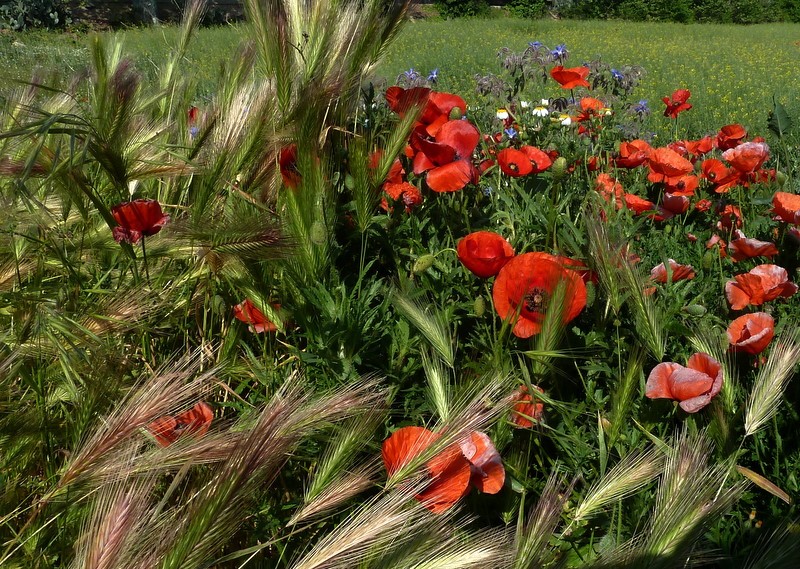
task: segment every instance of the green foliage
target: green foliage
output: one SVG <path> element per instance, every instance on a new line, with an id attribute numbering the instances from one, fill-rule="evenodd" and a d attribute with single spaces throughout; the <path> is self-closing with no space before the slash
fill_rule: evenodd
<path id="1" fill-rule="evenodd" d="M 517 17 L 524 18 L 538 18 L 545 15 L 550 6 L 550 2 L 547 0 L 512 0 L 506 4 L 506 7 L 511 14 Z"/>
<path id="2" fill-rule="evenodd" d="M 489 11 L 489 4 L 487 0 L 437 0 L 433 3 L 441 16 L 447 19 L 453 18 L 486 15 Z"/>
<path id="3" fill-rule="evenodd" d="M 71 4 L 65 0 L 7 0 L 0 3 L 0 27 L 17 31 L 32 28 L 44 27 L 49 28 L 59 28 L 70 24 Z"/>

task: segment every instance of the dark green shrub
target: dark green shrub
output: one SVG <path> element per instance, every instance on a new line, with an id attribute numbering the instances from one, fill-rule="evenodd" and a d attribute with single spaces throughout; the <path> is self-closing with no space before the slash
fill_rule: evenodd
<path id="1" fill-rule="evenodd" d="M 512 15 L 522 18 L 538 18 L 544 15 L 549 7 L 549 2 L 546 0 L 511 0 L 506 7 Z"/>
<path id="2" fill-rule="evenodd" d="M 761 0 L 732 0 L 732 22 L 740 24 L 751 24 L 773 20 L 776 16 L 770 16 L 769 10 Z"/>
<path id="3" fill-rule="evenodd" d="M 458 17 L 486 15 L 489 11 L 489 5 L 488 0 L 437 0 L 433 3 L 443 18 L 453 18 Z"/>
<path id="4" fill-rule="evenodd" d="M 800 22 L 800 0 L 783 0 L 781 3 L 781 12 L 783 13 L 784 19 L 793 22 Z"/>
<path id="5" fill-rule="evenodd" d="M 623 0 L 617 8 L 616 17 L 626 20 L 635 21 L 645 21 L 651 19 L 652 15 L 651 10 L 651 3 L 646 0 Z"/>
<path id="6" fill-rule="evenodd" d="M 49 28 L 62 27 L 70 23 L 68 3 L 64 0 L 12 0 L 0 2 L 0 28 L 16 30 L 21 30 L 31 27 L 45 27 Z"/>
<path id="7" fill-rule="evenodd" d="M 696 0 L 694 7 L 694 12 L 695 20 L 699 22 L 720 23 L 732 23 L 732 6 L 730 0 Z"/>

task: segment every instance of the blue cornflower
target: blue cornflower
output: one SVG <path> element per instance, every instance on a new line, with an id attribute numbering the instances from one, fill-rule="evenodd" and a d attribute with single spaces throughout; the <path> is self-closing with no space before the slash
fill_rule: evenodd
<path id="1" fill-rule="evenodd" d="M 513 139 L 517 136 L 518 132 L 512 127 L 509 128 L 504 130 L 505 133 L 509 139 Z"/>
<path id="2" fill-rule="evenodd" d="M 438 74 L 439 70 L 440 69 L 436 68 L 435 69 L 431 71 L 427 77 L 427 81 L 428 81 L 432 83 L 436 83 L 438 79 Z"/>
<path id="3" fill-rule="evenodd" d="M 613 78 L 617 81 L 621 81 L 624 80 L 624 74 L 619 71 L 616 69 L 611 69 L 611 73 Z"/>

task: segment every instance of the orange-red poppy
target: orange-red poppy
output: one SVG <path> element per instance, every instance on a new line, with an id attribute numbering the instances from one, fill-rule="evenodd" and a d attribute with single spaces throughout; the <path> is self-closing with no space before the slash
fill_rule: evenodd
<path id="1" fill-rule="evenodd" d="M 778 254 L 778 249 L 774 243 L 762 241 L 746 237 L 742 231 L 738 229 L 734 231 L 734 238 L 729 242 L 728 247 L 730 255 L 734 262 L 761 256 L 771 257 Z"/>
<path id="2" fill-rule="evenodd" d="M 665 183 L 664 191 L 675 196 L 693 196 L 695 191 L 699 184 L 699 178 L 693 174 L 687 174 L 677 179 L 671 178 L 669 183 Z"/>
<path id="3" fill-rule="evenodd" d="M 292 189 L 296 189 L 299 185 L 302 179 L 297 166 L 297 144 L 291 144 L 281 149 L 279 157 L 279 167 L 282 179 L 285 185 Z"/>
<path id="4" fill-rule="evenodd" d="M 725 151 L 722 156 L 736 170 L 742 174 L 750 174 L 759 169 L 769 156 L 769 148 L 766 143 L 750 142 L 745 142 L 735 147 Z"/>
<path id="5" fill-rule="evenodd" d="M 763 264 L 756 267 L 747 273 L 736 275 L 733 281 L 728 281 L 725 286 L 726 297 L 732 310 L 740 310 L 749 305 L 756 306 L 781 297 L 788 298 L 797 292 L 798 285 L 788 280 L 788 272 L 782 267 L 771 264 Z"/>
<path id="6" fill-rule="evenodd" d="M 776 220 L 794 224 L 800 223 L 800 195 L 784 192 L 776 192 L 772 199 L 773 209 Z"/>
<path id="7" fill-rule="evenodd" d="M 691 162 L 670 148 L 663 147 L 651 150 L 648 156 L 648 164 L 650 171 L 648 178 L 651 182 L 662 182 L 668 184 L 678 183 L 681 177 L 693 172 L 693 166 Z"/>
<path id="8" fill-rule="evenodd" d="M 716 136 L 714 140 L 716 147 L 723 151 L 733 148 L 742 143 L 747 136 L 746 130 L 739 124 L 731 124 L 722 127 Z"/>
<path id="9" fill-rule="evenodd" d="M 512 409 L 510 416 L 511 425 L 517 428 L 529 428 L 542 419 L 544 408 L 544 403 L 532 396 L 525 385 L 521 385 L 512 396 L 512 400 L 516 402 Z M 541 393 L 545 392 L 537 386 L 533 386 L 533 389 Z"/>
<path id="10" fill-rule="evenodd" d="M 461 190 L 471 181 L 476 181 L 478 174 L 471 161 L 472 154 L 480 140 L 480 134 L 477 128 L 466 120 L 450 120 L 443 124 L 437 134 L 435 140 L 429 140 L 425 134 L 424 129 L 418 128 L 413 132 L 411 140 L 412 147 L 417 151 L 414 157 L 413 165 L 415 174 L 427 172 L 426 183 L 435 192 L 451 192 Z"/>
<path id="11" fill-rule="evenodd" d="M 235 318 L 248 324 L 251 332 L 256 333 L 273 332 L 278 330 L 277 326 L 264 315 L 262 311 L 257 308 L 253 302 L 249 298 L 240 303 L 233 308 Z M 272 305 L 275 310 L 280 310 L 280 304 L 276 303 Z"/>
<path id="12" fill-rule="evenodd" d="M 147 199 L 139 199 L 128 202 L 124 202 L 111 207 L 111 213 L 118 225 L 114 227 L 112 232 L 114 239 L 118 242 L 137 243 L 142 237 L 151 236 L 159 232 L 165 224 L 169 222 L 170 217 L 164 214 L 158 201 Z"/>
<path id="13" fill-rule="evenodd" d="M 774 317 L 761 311 L 756 313 L 746 314 L 735 319 L 726 329 L 731 351 L 741 352 L 753 355 L 762 353 L 774 337 Z"/>
<path id="14" fill-rule="evenodd" d="M 573 89 L 578 86 L 591 87 L 587 79 L 590 72 L 589 68 L 584 66 L 571 68 L 565 68 L 562 66 L 556 66 L 550 70 L 551 77 L 555 80 L 565 89 Z"/>
<path id="15" fill-rule="evenodd" d="M 705 159 L 701 165 L 701 177 L 713 184 L 715 193 L 726 193 L 739 182 L 739 176 L 737 172 L 731 168 L 729 168 L 721 161 L 717 159 Z"/>
<path id="16" fill-rule="evenodd" d="M 417 187 L 409 182 L 391 183 L 388 182 L 381 186 L 386 195 L 393 201 L 402 201 L 405 206 L 406 213 L 410 212 L 412 209 L 422 203 L 423 197 L 421 193 Z M 384 211 L 391 211 L 392 209 L 386 198 L 382 198 L 381 207 Z"/>
<path id="17" fill-rule="evenodd" d="M 711 151 L 713 147 L 713 140 L 709 135 L 701 139 L 693 141 L 687 140 L 685 143 L 686 150 L 696 158 Z"/>
<path id="18" fill-rule="evenodd" d="M 536 174 L 543 172 L 552 166 L 553 162 L 551 155 L 534 146 L 526 145 L 520 146 L 520 151 L 525 154 L 530 161 L 532 166 L 532 173 Z"/>
<path id="19" fill-rule="evenodd" d="M 623 205 L 623 200 L 625 193 L 624 189 L 621 183 L 609 174 L 605 173 L 600 173 L 595 181 L 595 190 L 602 196 L 605 201 L 609 202 L 614 201 L 615 207 L 618 211 Z"/>
<path id="20" fill-rule="evenodd" d="M 656 204 L 646 199 L 634 194 L 627 193 L 624 197 L 624 202 L 627 208 L 634 212 L 637 216 L 648 212 L 658 211 Z"/>
<path id="21" fill-rule="evenodd" d="M 717 224 L 718 229 L 730 232 L 742 226 L 742 215 L 739 207 L 729 204 L 718 209 L 719 220 Z"/>
<path id="22" fill-rule="evenodd" d="M 451 119 L 450 115 L 456 110 L 459 117 L 466 113 L 467 105 L 463 98 L 454 94 L 432 91 L 428 88 L 418 87 L 407 89 L 397 86 L 393 86 L 387 89 L 385 96 L 389 108 L 402 117 L 410 110 L 417 108 L 421 109 L 420 115 L 417 120 L 416 125 L 421 125 L 429 136 L 436 136 L 441 126 Z"/>
<path id="23" fill-rule="evenodd" d="M 553 309 L 561 311 L 561 319 L 564 324 L 575 318 L 585 308 L 587 296 L 586 286 L 578 273 L 565 267 L 551 256 L 539 253 L 527 253 L 513 258 L 500 270 L 493 287 L 493 298 L 496 311 L 501 318 L 510 320 L 513 325 L 513 333 L 520 338 L 527 338 L 539 333 L 547 311 Z M 551 306 L 559 287 L 563 287 L 563 306 Z"/>
<path id="24" fill-rule="evenodd" d="M 457 254 L 459 259 L 466 268 L 480 278 L 489 278 L 497 275 L 502 268 L 515 254 L 511 245 L 499 234 L 489 231 L 476 231 L 459 240 L 457 247 Z"/>
<path id="25" fill-rule="evenodd" d="M 469 463 L 471 472 L 470 481 L 471 486 L 483 493 L 496 494 L 501 490 L 505 482 L 505 472 L 500 455 L 489 438 L 484 432 L 473 431 L 468 438 L 460 442 L 461 451 Z"/>
<path id="26" fill-rule="evenodd" d="M 153 436 L 158 444 L 163 447 L 169 446 L 181 437 L 189 435 L 199 437 L 203 436 L 207 431 L 213 418 L 213 411 L 207 403 L 200 401 L 191 408 L 184 412 L 174 416 L 167 415 L 159 418 L 148 424 L 147 429 Z"/>
<path id="27" fill-rule="evenodd" d="M 614 163 L 617 167 L 629 169 L 637 167 L 646 162 L 649 154 L 653 148 L 645 141 L 640 139 L 636 139 L 629 142 L 622 142 L 619 148 L 618 155 L 613 159 Z"/>
<path id="28" fill-rule="evenodd" d="M 661 363 L 651 370 L 647 380 L 645 394 L 650 399 L 665 398 L 679 401 L 680 407 L 688 413 L 695 413 L 710 403 L 711 399 L 719 393 L 722 387 L 723 380 L 722 365 L 706 353 L 696 353 L 689 358 L 686 367 L 676 363 L 670 362 Z"/>
<path id="29" fill-rule="evenodd" d="M 695 271 L 691 265 L 683 265 L 678 263 L 672 259 L 668 259 L 669 272 L 664 263 L 658 265 L 651 270 L 650 276 L 653 281 L 660 283 L 667 283 L 669 279 L 673 282 L 683 280 L 692 280 L 695 276 Z M 669 278 L 671 274 L 671 279 Z"/>
<path id="30" fill-rule="evenodd" d="M 691 109 L 692 105 L 687 102 L 691 95 L 690 91 L 686 89 L 679 89 L 674 91 L 671 98 L 663 97 L 662 100 L 665 104 L 666 108 L 664 112 L 664 116 L 675 119 L 679 113 Z"/>
<path id="31" fill-rule="evenodd" d="M 521 151 L 514 148 L 506 148 L 497 153 L 497 162 L 502 172 L 507 175 L 513 177 L 519 177 L 529 175 L 533 170 L 533 165 L 527 155 Z"/>

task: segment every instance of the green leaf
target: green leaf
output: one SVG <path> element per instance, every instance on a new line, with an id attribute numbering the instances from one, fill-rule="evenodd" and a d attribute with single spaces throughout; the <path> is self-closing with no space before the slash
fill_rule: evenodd
<path id="1" fill-rule="evenodd" d="M 779 138 L 783 138 L 793 126 L 793 121 L 781 103 L 773 96 L 773 109 L 769 113 L 767 124 L 769 130 Z"/>

